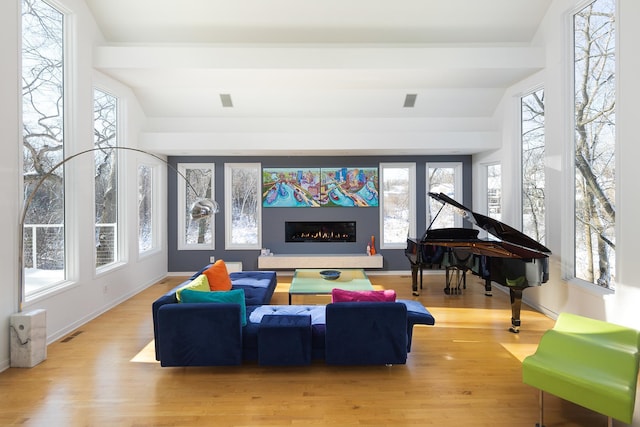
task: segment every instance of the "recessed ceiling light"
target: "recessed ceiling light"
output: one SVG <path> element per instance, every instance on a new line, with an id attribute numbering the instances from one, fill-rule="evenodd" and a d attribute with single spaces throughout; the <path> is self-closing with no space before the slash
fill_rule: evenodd
<path id="1" fill-rule="evenodd" d="M 405 99 L 403 107 L 406 108 L 413 108 L 415 105 L 417 94 L 407 94 L 405 97 Z"/>
<path id="2" fill-rule="evenodd" d="M 220 94 L 220 96 L 221 102 L 223 107 L 233 107 L 232 99 L 230 94 Z"/>

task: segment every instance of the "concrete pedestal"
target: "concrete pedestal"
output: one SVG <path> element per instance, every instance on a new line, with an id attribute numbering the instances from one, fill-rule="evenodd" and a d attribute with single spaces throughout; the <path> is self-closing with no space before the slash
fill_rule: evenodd
<path id="1" fill-rule="evenodd" d="M 13 314 L 10 318 L 10 339 L 11 367 L 32 367 L 45 360 L 47 355 L 46 338 L 46 312 L 44 309 L 32 310 L 34 311 Z"/>

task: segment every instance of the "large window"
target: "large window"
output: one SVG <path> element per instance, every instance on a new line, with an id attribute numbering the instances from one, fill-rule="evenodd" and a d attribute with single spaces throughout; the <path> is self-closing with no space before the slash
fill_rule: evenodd
<path id="1" fill-rule="evenodd" d="M 439 193 L 443 193 L 462 204 L 462 163 L 426 163 L 426 169 L 427 173 L 426 178 L 426 186 L 428 192 Z M 427 197 L 427 225 L 433 221 L 431 228 L 439 228 L 462 227 L 462 217 L 449 205 L 445 205 L 441 212 L 442 204 L 434 199 Z"/>
<path id="2" fill-rule="evenodd" d="M 574 265 L 576 277 L 606 288 L 614 288 L 615 276 L 615 116 L 616 85 L 615 72 L 616 67 L 615 48 L 615 0 L 596 0 L 574 14 L 574 57 L 575 135 L 575 243 Z"/>
<path id="3" fill-rule="evenodd" d="M 544 89 L 539 89 L 521 97 L 521 136 L 522 188 L 522 232 L 544 245 L 546 240 L 545 233 L 545 136 L 544 103 Z"/>
<path id="4" fill-rule="evenodd" d="M 210 163 L 203 164 L 186 163 L 178 165 L 178 170 L 182 176 L 177 175 L 178 185 L 178 250 L 203 249 L 215 249 L 213 216 L 197 221 L 190 220 L 190 207 L 197 201 L 201 199 L 215 200 L 214 187 L 214 164 Z"/>
<path id="5" fill-rule="evenodd" d="M 64 14 L 43 0 L 22 0 L 22 115 L 23 137 L 23 176 L 24 198 L 32 197 L 29 210 L 26 214 L 23 233 L 24 245 L 25 297 L 29 297 L 47 288 L 63 281 L 66 277 L 65 248 L 65 222 L 64 167 L 53 169 L 64 157 L 65 88 L 64 83 Z M 30 195 L 42 179 L 44 179 L 36 194 Z"/>
<path id="6" fill-rule="evenodd" d="M 415 163 L 380 163 L 380 199 L 381 249 L 391 249 L 406 248 L 407 237 L 416 235 L 416 209 L 415 205 L 416 169 Z"/>
<path id="7" fill-rule="evenodd" d="M 225 209 L 225 249 L 261 249 L 261 163 L 225 163 L 225 205 L 231 209 Z"/>
<path id="8" fill-rule="evenodd" d="M 94 151 L 95 169 L 95 267 L 99 268 L 109 265 L 119 260 L 118 195 L 118 152 L 111 148 L 117 145 L 118 128 L 117 124 L 118 114 L 118 102 L 117 98 L 99 89 L 94 89 L 94 147 L 100 150 Z"/>

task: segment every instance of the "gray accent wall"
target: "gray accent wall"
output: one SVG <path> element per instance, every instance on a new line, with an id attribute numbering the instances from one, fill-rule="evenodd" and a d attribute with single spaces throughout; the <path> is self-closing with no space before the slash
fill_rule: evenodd
<path id="1" fill-rule="evenodd" d="M 168 159 L 169 163 L 175 167 L 179 163 L 215 163 L 215 188 L 216 200 L 222 209 L 215 217 L 215 250 L 177 250 L 177 177 L 175 171 L 169 171 L 167 187 L 168 193 L 167 231 L 168 235 L 168 272 L 195 272 L 209 262 L 210 256 L 230 262 L 242 262 L 244 270 L 256 270 L 259 250 L 225 250 L 224 213 L 224 163 L 261 163 L 263 168 L 278 167 L 332 167 L 336 166 L 359 167 L 379 167 L 379 163 L 412 162 L 416 164 L 417 229 L 419 237 L 426 228 L 426 188 L 425 163 L 430 162 L 461 162 L 463 166 L 463 204 L 471 208 L 472 190 L 471 156 L 352 156 L 330 157 L 326 156 L 308 157 L 299 156 L 285 157 L 259 157 L 175 156 Z M 379 238 L 379 207 L 360 208 L 262 208 L 262 246 L 277 254 L 345 254 L 364 253 L 372 235 L 376 238 L 376 248 L 384 257 L 384 270 L 397 271 L 409 271 L 410 265 L 402 250 L 380 250 Z M 285 243 L 284 238 L 284 225 L 286 221 L 356 221 L 357 242 L 344 243 L 330 242 L 305 242 Z"/>

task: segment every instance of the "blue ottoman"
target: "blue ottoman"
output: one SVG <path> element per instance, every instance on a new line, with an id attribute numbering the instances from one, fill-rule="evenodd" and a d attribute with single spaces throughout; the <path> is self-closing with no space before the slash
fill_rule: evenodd
<path id="1" fill-rule="evenodd" d="M 307 315 L 263 315 L 258 332 L 258 361 L 260 365 L 277 365 L 281 366 L 290 365 L 308 365 L 311 361 L 311 316 Z"/>

